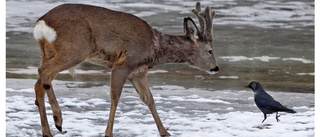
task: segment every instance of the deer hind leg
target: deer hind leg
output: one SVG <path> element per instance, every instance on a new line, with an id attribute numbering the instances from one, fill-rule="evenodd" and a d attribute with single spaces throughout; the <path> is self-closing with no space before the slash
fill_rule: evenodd
<path id="1" fill-rule="evenodd" d="M 61 111 L 59 106 L 56 100 L 55 94 L 54 94 L 51 82 L 52 80 L 59 71 L 55 69 L 52 68 L 58 66 L 51 64 L 50 66 L 48 63 L 48 67 L 44 67 L 43 65 L 39 67 L 38 72 L 39 70 L 39 76 L 40 76 L 35 86 L 36 97 L 36 101 L 35 102 L 38 107 L 40 115 L 43 136 L 52 136 L 50 132 L 49 127 L 47 120 L 45 107 L 44 100 L 44 95 L 46 92 L 52 109 L 53 115 L 54 120 L 56 128 L 60 131 L 62 131 L 62 120 Z"/>
<path id="2" fill-rule="evenodd" d="M 141 100 L 147 105 L 152 114 L 158 129 L 160 136 L 170 136 L 170 135 L 164 127 L 158 115 L 157 111 L 155 107 L 154 100 L 152 94 L 149 89 L 147 79 L 147 74 L 146 76 L 147 70 L 146 68 L 145 71 L 146 72 L 138 72 L 142 75 L 133 76 L 130 80 L 139 95 Z"/>
<path id="3" fill-rule="evenodd" d="M 70 68 L 79 64 L 85 60 L 89 54 L 86 52 L 79 54 L 80 52 L 76 50 L 69 48 L 71 47 L 78 47 L 73 45 L 80 43 L 63 43 L 55 44 L 59 42 L 57 41 L 51 43 L 47 42 L 45 39 L 39 40 L 39 43 L 42 54 L 42 64 L 38 70 L 39 75 L 39 79 L 35 85 L 36 99 L 36 104 L 38 107 L 41 119 L 41 123 L 43 136 L 52 136 L 50 132 L 47 120 L 46 115 L 44 100 L 44 95 L 46 92 L 52 109 L 53 115 L 54 120 L 56 128 L 60 131 L 62 131 L 62 120 L 61 111 L 55 96 L 52 86 L 51 82 L 54 78 L 59 72 Z M 69 46 L 68 48 L 66 44 L 70 44 Z"/>
<path id="4" fill-rule="evenodd" d="M 113 126 L 114 122 L 115 114 L 117 108 L 118 102 L 120 98 L 123 87 L 124 84 L 130 72 L 129 73 L 128 67 L 122 66 L 116 66 L 112 68 L 111 79 L 110 93 L 111 103 L 110 109 L 108 122 L 107 127 L 105 131 L 105 136 L 108 137 L 113 137 Z"/>
<path id="5" fill-rule="evenodd" d="M 62 129 L 62 117 L 61 110 L 56 99 L 51 82 L 56 75 L 61 71 L 65 70 L 77 64 L 63 62 L 61 61 L 56 61 L 60 59 L 53 58 L 51 59 L 43 62 L 42 66 L 40 66 L 38 70 L 39 74 L 39 79 L 36 85 L 35 92 L 36 90 L 36 103 L 39 108 L 40 118 L 41 116 L 41 122 L 44 123 L 41 129 L 45 128 L 49 128 L 42 131 L 46 131 L 44 135 L 49 134 L 50 137 L 50 134 L 49 127 L 47 123 L 45 108 L 44 103 L 44 93 L 47 93 L 47 96 L 52 109 L 53 117 L 55 124 L 56 127 L 61 133 Z"/>
<path id="6" fill-rule="evenodd" d="M 41 121 L 42 135 L 45 137 L 45 136 L 50 137 L 52 136 L 52 133 L 51 135 L 49 127 L 46 114 L 46 110 L 44 100 L 45 91 L 42 85 L 43 85 L 40 78 L 39 80 L 38 78 L 38 80 L 35 85 L 35 89 L 36 97 L 35 104 L 37 105 L 40 115 Z"/>

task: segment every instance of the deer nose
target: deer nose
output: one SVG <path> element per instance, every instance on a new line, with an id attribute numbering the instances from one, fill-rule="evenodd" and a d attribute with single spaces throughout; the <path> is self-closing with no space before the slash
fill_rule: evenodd
<path id="1" fill-rule="evenodd" d="M 217 72 L 219 71 L 219 67 L 217 65 L 215 68 L 210 70 L 212 73 L 212 71 Z"/>

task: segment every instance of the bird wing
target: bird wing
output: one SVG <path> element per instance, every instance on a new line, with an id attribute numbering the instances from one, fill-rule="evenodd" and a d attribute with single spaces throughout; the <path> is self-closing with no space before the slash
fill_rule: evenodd
<path id="1" fill-rule="evenodd" d="M 261 107 L 269 109 L 276 110 L 282 106 L 279 102 L 273 99 L 270 95 L 265 92 L 260 92 L 260 93 L 255 95 L 255 102 L 259 108 L 260 107 Z"/>
<path id="2" fill-rule="evenodd" d="M 256 95 L 255 96 L 255 100 L 256 104 L 262 112 L 267 114 L 270 113 L 281 111 L 287 112 L 290 113 L 295 113 L 297 112 L 293 110 L 285 107 L 280 103 L 272 98 L 272 97 L 265 92 L 261 92 L 260 94 Z"/>

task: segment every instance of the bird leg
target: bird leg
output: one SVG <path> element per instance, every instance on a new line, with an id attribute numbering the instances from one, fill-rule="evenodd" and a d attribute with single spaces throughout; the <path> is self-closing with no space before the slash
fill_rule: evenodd
<path id="1" fill-rule="evenodd" d="M 264 121 L 263 119 L 262 123 L 266 120 L 267 116 L 268 115 L 264 114 Z"/>
<path id="2" fill-rule="evenodd" d="M 280 113 L 279 116 L 277 111 L 276 114 L 276 118 L 277 122 L 281 121 L 278 119 L 280 117 Z"/>

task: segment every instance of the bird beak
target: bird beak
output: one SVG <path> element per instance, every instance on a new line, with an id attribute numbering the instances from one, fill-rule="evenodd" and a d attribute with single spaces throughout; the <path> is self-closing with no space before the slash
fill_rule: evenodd
<path id="1" fill-rule="evenodd" d="M 246 88 L 250 88 L 248 84 L 247 86 L 244 87 Z"/>

